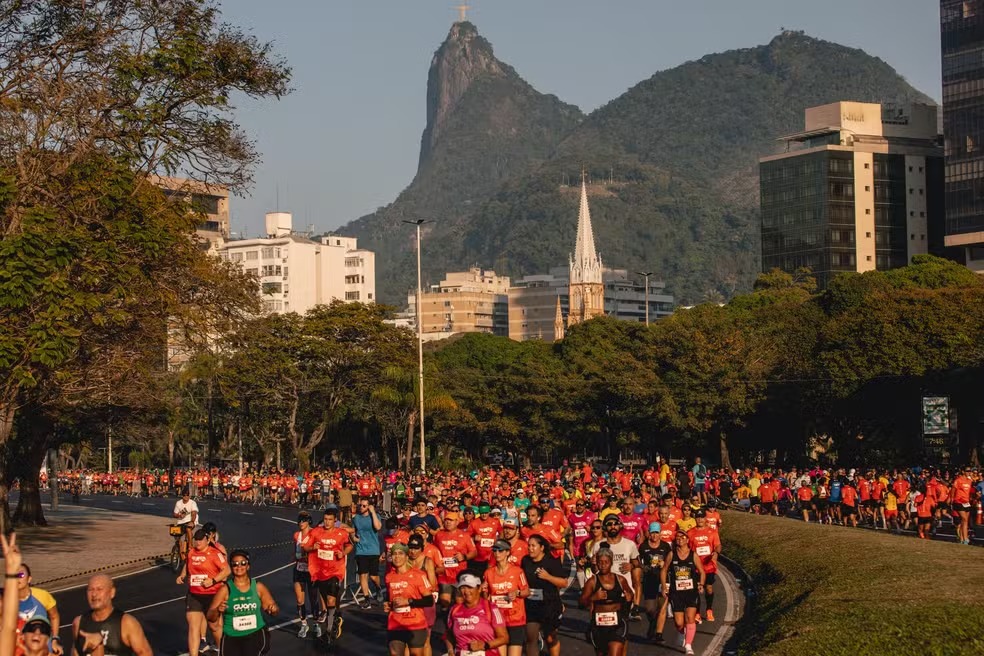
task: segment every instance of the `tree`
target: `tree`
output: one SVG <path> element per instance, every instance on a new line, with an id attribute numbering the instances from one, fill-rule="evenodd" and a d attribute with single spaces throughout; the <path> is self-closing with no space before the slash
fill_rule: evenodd
<path id="1" fill-rule="evenodd" d="M 163 343 L 166 320 L 177 317 L 186 326 L 241 314 L 247 287 L 235 284 L 237 274 L 227 269 L 219 278 L 230 284 L 210 287 L 210 273 L 219 270 L 192 242 L 197 217 L 191 204 L 180 198 L 168 198 L 155 187 L 152 174 L 192 173 L 207 183 L 243 187 L 258 154 L 231 119 L 230 95 L 236 92 L 256 97 L 286 94 L 289 71 L 268 46 L 221 22 L 213 2 L 194 0 L 104 1 L 49 0 L 6 3 L 0 9 L 0 70 L 5 83 L 0 89 L 0 392 L 0 448 L 11 438 L 18 415 L 57 395 L 67 370 L 84 373 L 86 363 L 100 359 L 118 343 Z M 0 524 L 7 519 L 5 466 L 0 485 Z M 86 387 L 84 375 L 71 381 L 75 389 Z M 199 325 L 203 335 L 213 326 Z"/>

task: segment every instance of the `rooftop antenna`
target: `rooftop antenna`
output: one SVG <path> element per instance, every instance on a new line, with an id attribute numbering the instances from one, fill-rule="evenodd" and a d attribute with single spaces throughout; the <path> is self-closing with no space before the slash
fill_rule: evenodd
<path id="1" fill-rule="evenodd" d="M 279 184 L 278 182 L 275 186 L 275 211 L 278 212 L 280 211 L 279 200 Z"/>

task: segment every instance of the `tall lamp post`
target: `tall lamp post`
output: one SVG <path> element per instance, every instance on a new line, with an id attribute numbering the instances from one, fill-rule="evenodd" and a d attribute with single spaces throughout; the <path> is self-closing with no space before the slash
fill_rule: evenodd
<path id="1" fill-rule="evenodd" d="M 635 272 L 639 275 L 643 276 L 645 280 L 645 324 L 648 328 L 649 324 L 649 278 L 654 272 Z"/>
<path id="2" fill-rule="evenodd" d="M 416 311 L 416 321 L 418 344 L 418 377 L 420 432 L 420 471 L 425 473 L 426 469 L 424 414 L 424 384 L 422 338 L 422 299 L 421 276 L 421 226 L 429 221 L 423 219 L 403 220 L 402 222 L 416 227 L 417 280 L 417 287 L 415 299 Z"/>

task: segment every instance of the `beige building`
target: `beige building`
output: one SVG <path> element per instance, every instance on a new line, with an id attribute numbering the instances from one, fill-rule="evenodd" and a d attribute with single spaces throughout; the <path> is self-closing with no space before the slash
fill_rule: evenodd
<path id="1" fill-rule="evenodd" d="M 915 104 L 905 107 L 855 102 L 837 102 L 805 110 L 805 131 L 781 138 L 785 152 L 760 159 L 760 180 L 762 223 L 762 271 L 778 268 L 789 273 L 809 266 L 823 289 L 838 272 L 880 270 L 904 266 L 916 255 L 926 253 L 943 254 L 943 155 L 935 105 Z"/>
<path id="2" fill-rule="evenodd" d="M 459 333 L 482 332 L 504 336 L 508 335 L 507 295 L 511 279 L 477 267 L 471 267 L 467 272 L 447 272 L 445 279 L 422 294 L 421 305 L 421 331 L 424 342 L 443 339 Z M 409 315 L 413 317 L 416 311 L 416 295 L 413 291 L 408 297 Z"/>
<path id="3" fill-rule="evenodd" d="M 582 171 L 582 181 L 575 248 L 569 262 L 569 311 L 567 317 L 567 325 L 569 326 L 604 314 L 603 266 L 595 248 L 585 178 Z"/>
<path id="4" fill-rule="evenodd" d="M 515 285 L 508 290 L 508 335 L 511 339 L 519 341 L 534 340 L 555 341 L 563 338 L 565 330 L 564 316 L 568 314 L 569 288 L 565 269 L 552 269 L 550 274 L 527 276 L 516 281 Z"/>
<path id="5" fill-rule="evenodd" d="M 167 197 L 182 197 L 188 199 L 195 210 L 202 212 L 205 216 L 196 233 L 204 242 L 208 249 L 217 248 L 220 242 L 230 238 L 229 192 L 225 187 L 182 178 L 154 176 L 154 183 L 161 188 Z"/>
<path id="6" fill-rule="evenodd" d="M 235 263 L 258 278 L 264 313 L 294 312 L 302 314 L 319 304 L 327 304 L 336 299 L 370 303 L 375 302 L 374 252 L 358 248 L 355 238 L 328 236 L 318 242 L 292 232 L 292 218 L 290 213 L 278 212 L 266 214 L 266 238 L 237 240 L 222 243 L 217 250 L 223 260 Z"/>

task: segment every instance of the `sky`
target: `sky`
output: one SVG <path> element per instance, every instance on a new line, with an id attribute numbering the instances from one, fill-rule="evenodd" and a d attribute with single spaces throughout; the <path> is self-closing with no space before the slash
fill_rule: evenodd
<path id="1" fill-rule="evenodd" d="M 430 60 L 458 16 L 458 0 L 220 0 L 224 20 L 247 30 L 262 41 L 271 41 L 293 70 L 293 93 L 280 100 L 240 101 L 235 118 L 256 143 L 264 161 L 255 169 L 253 189 L 236 195 L 231 202 L 232 230 L 242 236 L 259 236 L 266 211 L 292 211 L 295 230 L 329 231 L 391 202 L 415 175 L 425 117 L 426 80 Z M 613 0 L 470 0 L 467 17 L 492 44 L 497 58 L 509 64 L 538 91 L 554 94 L 588 114 L 655 73 L 711 53 L 766 44 L 783 29 L 802 30 L 811 36 L 862 49 L 890 64 L 914 86 L 938 101 L 941 97 L 939 2 L 931 0 Z"/>

